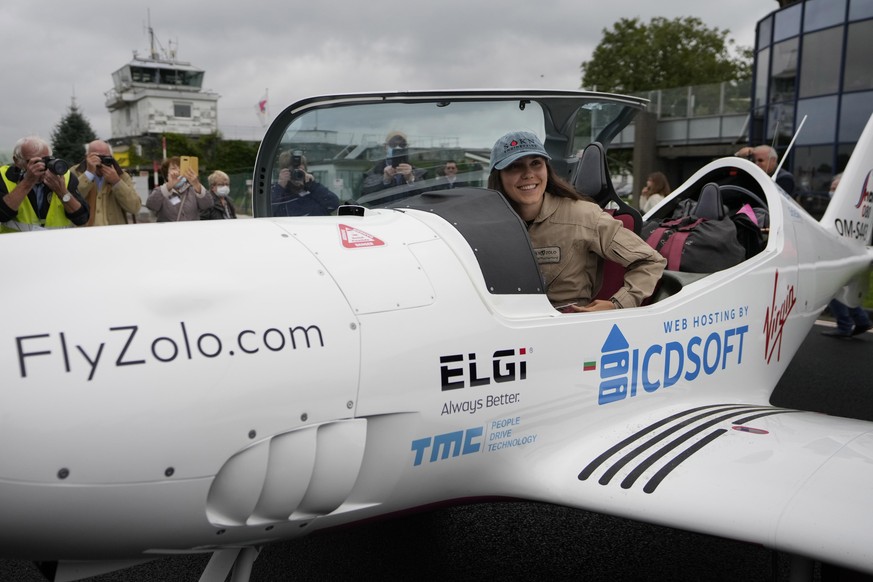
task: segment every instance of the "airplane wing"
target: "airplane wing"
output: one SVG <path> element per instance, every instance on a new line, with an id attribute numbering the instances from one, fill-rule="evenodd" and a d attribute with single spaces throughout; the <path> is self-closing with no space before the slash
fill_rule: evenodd
<path id="1" fill-rule="evenodd" d="M 872 491 L 858 483 L 873 483 L 873 423 L 783 408 L 725 403 L 641 412 L 623 423 L 611 423 L 574 440 L 553 448 L 543 447 L 531 474 L 544 501 L 745 541 L 867 572 L 873 572 L 873 503 L 869 502 Z"/>

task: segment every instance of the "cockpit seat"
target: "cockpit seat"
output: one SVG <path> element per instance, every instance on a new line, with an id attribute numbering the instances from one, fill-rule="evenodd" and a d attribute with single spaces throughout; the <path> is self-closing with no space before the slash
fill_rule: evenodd
<path id="1" fill-rule="evenodd" d="M 642 215 L 618 196 L 610 179 L 604 147 L 598 142 L 593 142 L 584 149 L 571 180 L 577 193 L 589 196 L 607 212 L 623 223 L 624 227 L 639 235 L 642 230 Z M 604 261 L 601 288 L 593 299 L 609 299 L 624 285 L 625 267 L 619 264 L 611 261 Z"/>
<path id="2" fill-rule="evenodd" d="M 704 185 L 699 195 L 698 201 L 694 209 L 694 213 L 696 216 L 710 220 L 722 220 L 725 216 L 725 208 L 723 204 L 721 192 L 718 185 L 710 182 Z"/>

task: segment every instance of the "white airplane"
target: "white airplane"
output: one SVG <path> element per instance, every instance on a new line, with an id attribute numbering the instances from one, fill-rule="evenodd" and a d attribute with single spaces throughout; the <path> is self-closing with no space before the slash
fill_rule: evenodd
<path id="1" fill-rule="evenodd" d="M 271 542 L 431 504 L 498 496 L 564 505 L 758 544 L 804 558 L 873 574 L 873 423 L 770 406 L 769 395 L 819 314 L 835 294 L 857 305 L 859 282 L 873 261 L 870 239 L 873 163 L 873 121 L 865 128 L 824 217 L 817 223 L 753 163 L 730 157 L 707 164 L 646 217 L 663 217 L 713 183 L 729 213 L 745 203 L 770 215 L 765 248 L 734 266 L 704 275 L 667 271 L 651 304 L 636 309 L 562 315 L 547 301 L 523 225 L 498 194 L 477 188 L 431 194 L 436 160 L 456 159 L 466 182 L 481 186 L 491 145 L 505 131 L 528 128 L 542 136 L 556 166 L 579 183 L 605 178 L 576 160 L 575 151 L 595 141 L 607 144 L 645 103 L 637 98 L 583 92 L 466 91 L 346 95 L 301 101 L 279 115 L 263 140 L 254 177 L 255 220 L 126 226 L 26 233 L 1 237 L 7 307 L 0 329 L 0 362 L 6 372 L 0 396 L 0 550 L 4 556 L 52 563 L 53 580 L 77 580 L 166 555 L 212 552 L 201 580 L 247 580 L 260 547 Z M 302 149 L 311 174 L 346 201 L 372 200 L 372 207 L 347 206 L 333 216 L 271 217 L 270 189 L 283 151 Z M 403 130 L 408 160 L 429 172 L 417 185 L 361 196 L 362 173 L 384 154 L 381 146 L 391 130 Z"/>

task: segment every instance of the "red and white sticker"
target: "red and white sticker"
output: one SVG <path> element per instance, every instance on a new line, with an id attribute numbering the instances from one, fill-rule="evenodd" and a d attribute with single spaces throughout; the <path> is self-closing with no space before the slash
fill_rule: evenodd
<path id="1" fill-rule="evenodd" d="M 358 248 L 380 246 L 386 244 L 378 238 L 363 231 L 344 224 L 339 224 L 339 230 L 343 246 L 347 248 Z"/>

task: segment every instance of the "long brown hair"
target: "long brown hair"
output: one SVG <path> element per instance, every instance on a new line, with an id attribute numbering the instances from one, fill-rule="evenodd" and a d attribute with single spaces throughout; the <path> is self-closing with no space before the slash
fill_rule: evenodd
<path id="1" fill-rule="evenodd" d="M 546 164 L 547 170 L 547 182 L 545 190 L 553 195 L 578 200 L 586 201 L 594 203 L 594 199 L 578 193 L 571 184 L 556 174 L 548 160 L 543 158 Z M 489 175 L 487 184 L 487 188 L 498 191 L 511 202 L 503 190 L 500 175 L 500 170 L 493 169 Z"/>
<path id="2" fill-rule="evenodd" d="M 665 196 L 665 197 L 671 193 L 671 188 L 665 175 L 661 172 L 654 172 L 647 177 L 652 183 L 652 187 L 649 192 L 649 195 L 658 194 Z"/>

